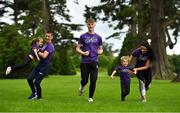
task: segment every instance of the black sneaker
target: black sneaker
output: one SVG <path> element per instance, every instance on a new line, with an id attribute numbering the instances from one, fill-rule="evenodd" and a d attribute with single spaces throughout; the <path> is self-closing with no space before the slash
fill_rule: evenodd
<path id="1" fill-rule="evenodd" d="M 29 99 L 36 99 L 37 97 L 36 93 L 32 93 L 28 98 Z"/>

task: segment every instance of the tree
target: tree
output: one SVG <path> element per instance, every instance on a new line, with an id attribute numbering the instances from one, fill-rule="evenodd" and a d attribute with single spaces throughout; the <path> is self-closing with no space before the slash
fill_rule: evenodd
<path id="1" fill-rule="evenodd" d="M 25 53 L 23 54 L 16 54 L 16 59 L 14 59 L 14 54 L 11 52 L 3 52 L 10 50 L 14 52 L 15 51 L 16 51 L 18 46 L 17 47 L 13 46 L 13 44 L 6 48 L 5 47 L 3 42 L 2 46 L 0 46 L 4 48 L 2 53 L 0 56 L 2 59 L 1 63 L 3 63 L 3 69 L 1 69 L 1 72 L 4 73 L 5 68 L 9 65 L 21 62 L 23 59 L 28 50 L 27 44 L 28 40 L 30 40 L 34 37 L 41 36 L 43 37 L 45 32 L 52 32 L 54 36 L 54 43 L 56 47 L 57 48 L 60 48 L 64 40 L 69 40 L 74 44 L 77 39 L 73 36 L 72 31 L 75 30 L 81 30 L 79 25 L 73 24 L 70 19 L 71 17 L 68 12 L 70 11 L 67 9 L 66 0 L 12 0 L 14 1 L 8 0 L 2 0 L 4 1 L 0 1 L 0 16 L 1 14 L 3 18 L 5 14 L 10 14 L 9 17 L 12 15 L 14 23 L 13 24 L 14 27 L 11 30 L 9 23 L 6 23 L 0 22 L 1 32 L 3 32 L 0 37 L 2 41 L 6 41 L 7 44 L 10 40 L 9 38 L 16 39 L 18 39 L 17 42 L 21 43 L 20 39 L 25 40 L 27 40 L 22 43 L 24 43 L 23 50 L 25 47 L 26 51 L 16 52 L 18 53 Z M 64 59 L 66 59 L 66 69 L 69 69 L 73 70 L 69 73 L 74 74 L 75 72 L 74 64 L 72 58 L 70 57 L 65 56 Z M 65 55 L 69 55 L 68 50 L 69 49 L 64 49 L 67 51 L 62 51 L 60 54 L 59 49 L 57 49 L 56 50 L 59 56 L 55 56 L 55 59 L 61 60 L 63 59 L 58 59 L 62 56 Z M 59 74 L 59 70 L 56 68 L 54 68 L 53 72 Z M 17 35 L 14 35 L 8 36 L 11 31 Z M 61 22 L 57 21 L 57 17 L 61 20 L 65 21 L 67 22 Z M 7 28 L 6 27 L 10 29 L 9 32 L 5 32 L 3 31 Z M 59 64 L 56 65 L 57 61 L 53 61 L 55 67 Z M 10 8 L 12 10 L 6 10 L 6 8 Z M 64 63 L 62 62 L 57 62 L 60 63 Z M 65 45 L 68 44 L 64 43 Z M 66 73 L 68 73 L 68 70 L 67 71 Z M 14 43 L 15 45 L 15 40 Z"/>
<path id="2" fill-rule="evenodd" d="M 101 3 L 99 6 L 91 7 L 86 7 L 86 9 L 87 13 L 85 15 L 86 17 L 90 15 L 94 16 L 94 17 L 103 21 L 107 21 L 108 22 L 110 27 L 114 27 L 114 29 L 119 29 L 121 30 L 124 26 L 128 26 L 129 27 L 129 31 L 126 38 L 130 38 L 123 43 L 127 44 L 122 46 L 124 47 L 121 49 L 126 51 L 122 52 L 122 50 L 119 56 L 123 53 L 128 53 L 128 51 L 134 49 L 135 45 L 139 45 L 139 41 L 146 40 L 150 38 L 153 49 L 155 53 L 156 60 L 154 66 L 155 67 L 154 72 L 155 78 L 164 79 L 172 78 L 172 76 L 171 72 L 168 67 L 169 67 L 169 63 L 167 59 L 166 47 L 168 46 L 173 49 L 173 45 L 176 44 L 179 31 L 180 27 L 179 26 L 180 21 L 179 16 L 180 18 L 179 7 L 179 1 L 173 0 L 157 0 L 149 0 L 130 0 L 132 1 L 126 0 L 101 0 L 102 5 Z M 169 33 L 169 29 L 174 30 L 173 36 L 174 35 L 175 42 L 173 44 L 172 39 L 173 37 L 170 37 Z M 114 32 L 109 38 L 113 37 L 117 37 L 119 36 L 121 32 L 117 33 L 118 32 Z M 116 25 L 112 22 L 117 21 Z M 166 39 L 166 35 L 168 39 L 167 41 Z M 132 39 L 135 42 L 131 42 Z M 133 46 L 131 46 L 135 43 L 137 43 Z"/>
<path id="3" fill-rule="evenodd" d="M 2 75 L 4 74 L 7 67 L 12 65 L 21 63 L 28 53 L 28 52 L 30 48 L 30 43 L 27 38 L 25 38 L 22 36 L 17 32 L 19 28 L 17 26 L 13 25 L 9 26 L 3 27 L 2 31 L 0 33 L 0 49 L 1 47 L 0 53 L 1 51 L 0 58 L 1 59 L 0 62 L 1 67 L 0 70 L 0 74 Z M 22 77 L 26 77 L 28 72 L 29 72 L 32 67 L 32 65 L 27 68 L 23 69 L 24 70 L 20 72 L 18 71 L 14 73 L 13 71 L 11 76 L 7 76 L 10 78 L 14 78 L 14 77 L 18 78 L 24 76 Z"/>
<path id="4" fill-rule="evenodd" d="M 165 25 L 165 20 L 164 20 L 167 13 L 164 12 L 164 0 L 151 0 L 150 3 L 150 8 L 151 19 L 150 24 L 151 22 L 151 30 L 150 35 L 151 33 L 152 47 L 156 57 L 156 61 L 154 62 L 155 76 L 156 78 L 161 79 L 168 79 L 173 77 L 172 71 L 171 71 L 169 67 L 170 67 L 167 56 L 166 49 L 167 43 L 165 33 L 166 33 L 166 29 L 167 25 Z"/>

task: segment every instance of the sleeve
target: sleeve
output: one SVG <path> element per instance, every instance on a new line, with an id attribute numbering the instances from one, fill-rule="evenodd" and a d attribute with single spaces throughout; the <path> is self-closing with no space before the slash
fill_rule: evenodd
<path id="1" fill-rule="evenodd" d="M 113 69 L 117 71 L 119 70 L 119 66 L 118 66 Z"/>
<path id="2" fill-rule="evenodd" d="M 99 46 L 103 45 L 102 44 L 102 38 L 103 37 L 99 36 Z"/>
<path id="3" fill-rule="evenodd" d="M 30 48 L 33 50 L 34 49 L 38 49 L 40 47 L 38 45 L 34 45 Z"/>
<path id="4" fill-rule="evenodd" d="M 47 53 L 52 53 L 54 50 L 52 46 L 47 46 L 46 50 L 45 51 L 49 52 Z"/>
<path id="5" fill-rule="evenodd" d="M 78 44 L 83 44 L 82 35 L 81 35 L 79 39 Z"/>
<path id="6" fill-rule="evenodd" d="M 132 54 L 133 57 L 136 57 L 140 54 L 139 49 L 137 49 L 133 51 Z"/>
<path id="7" fill-rule="evenodd" d="M 129 70 L 133 71 L 134 67 L 133 66 L 129 66 Z"/>

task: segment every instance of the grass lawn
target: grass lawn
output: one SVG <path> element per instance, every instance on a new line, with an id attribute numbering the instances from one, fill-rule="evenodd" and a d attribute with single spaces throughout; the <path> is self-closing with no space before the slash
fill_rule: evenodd
<path id="1" fill-rule="evenodd" d="M 43 99 L 39 101 L 37 100 L 28 100 L 27 98 L 30 94 L 30 90 L 25 79 L 7 80 L 0 80 L 0 112 L 180 112 L 180 83 L 172 83 L 166 80 L 153 80 L 151 88 L 147 93 L 147 103 L 140 103 L 140 96 L 138 86 L 138 82 L 136 78 L 132 78 L 131 87 L 131 92 L 127 97 L 125 102 L 120 102 L 120 86 L 119 77 L 115 77 L 115 80 L 111 80 L 106 74 L 101 72 L 98 79 L 97 84 L 96 91 L 94 97 L 94 102 L 89 104 L 87 100 L 88 94 L 89 84 L 86 86 L 84 94 L 81 96 L 77 96 L 77 90 L 80 85 L 80 78 L 79 74 L 75 76 L 50 76 L 44 79 L 42 83 L 42 93 Z"/>

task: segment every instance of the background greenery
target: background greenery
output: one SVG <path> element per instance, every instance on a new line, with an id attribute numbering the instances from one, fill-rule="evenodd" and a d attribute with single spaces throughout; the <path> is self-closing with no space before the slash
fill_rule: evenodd
<path id="1" fill-rule="evenodd" d="M 121 49 L 113 51 L 112 48 L 113 44 L 108 44 L 104 42 L 103 45 L 104 53 L 99 58 L 99 66 L 109 71 L 106 73 L 110 74 L 115 66 L 119 65 L 119 58 L 123 55 L 130 55 L 133 50 L 138 47 L 141 42 L 148 39 L 151 39 L 151 44 L 157 59 L 154 63 L 153 69 L 155 78 L 162 79 L 172 79 L 179 71 L 179 55 L 168 56 L 166 52 L 166 47 L 173 48 L 179 38 L 180 20 L 179 22 L 180 12 L 179 8 L 180 6 L 179 0 L 122 0 L 100 0 L 100 3 L 92 7 L 85 6 L 84 15 L 85 20 L 91 16 L 97 21 L 105 22 L 109 27 L 114 29 L 111 35 L 104 38 L 107 39 L 113 38 L 120 39 L 125 38 Z M 5 77 L 4 74 L 7 67 L 18 63 L 22 63 L 24 58 L 26 57 L 30 49 L 30 43 L 32 39 L 39 36 L 44 37 L 45 32 L 52 32 L 54 37 L 54 44 L 56 49 L 52 64 L 52 68 L 50 74 L 55 75 L 75 75 L 79 67 L 81 56 L 75 53 L 75 47 L 79 38 L 74 36 L 72 33 L 80 31 L 83 24 L 76 24 L 70 21 L 72 19 L 67 6 L 67 0 L 0 0 L 0 19 L 8 17 L 13 23 L 9 23 L 4 21 L 0 21 L 0 72 L 1 78 L 22 78 L 26 77 L 31 70 L 36 65 L 36 61 L 32 62 L 29 66 L 15 72 L 13 72 L 11 76 Z M 79 0 L 72 0 L 76 6 L 78 4 Z M 128 27 L 128 31 L 122 32 L 121 30 Z M 114 52 L 118 52 L 118 57 L 113 56 Z M 54 17 L 59 17 L 60 22 Z M 120 34 L 126 34 L 126 36 L 124 37 Z"/>
<path id="2" fill-rule="evenodd" d="M 94 97 L 94 102 L 89 104 L 87 100 L 88 96 L 89 83 L 86 87 L 83 96 L 77 96 L 77 91 L 79 87 L 80 83 L 80 77 L 78 72 L 76 76 L 50 76 L 44 79 L 42 83 L 42 91 L 43 99 L 39 101 L 37 100 L 28 100 L 27 98 L 30 94 L 30 90 L 25 79 L 15 79 L 17 80 L 12 79 L 0 80 L 0 112 L 180 112 L 179 106 L 180 106 L 180 83 L 173 83 L 168 80 L 153 80 L 152 82 L 151 89 L 147 93 L 147 102 L 141 104 L 137 78 L 135 77 L 132 78 L 130 94 L 127 97 L 125 102 L 120 102 L 120 84 L 119 77 L 115 77 L 113 81 L 107 76 L 105 72 L 100 72 L 98 78 L 96 91 Z"/>

